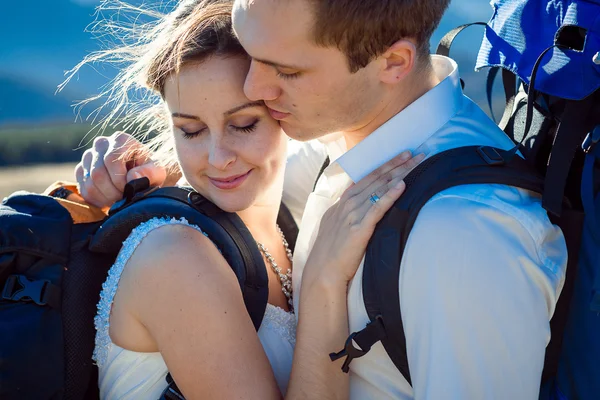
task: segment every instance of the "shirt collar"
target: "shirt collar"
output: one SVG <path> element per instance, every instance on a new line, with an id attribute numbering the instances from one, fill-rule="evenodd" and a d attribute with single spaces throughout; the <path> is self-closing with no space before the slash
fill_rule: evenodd
<path id="1" fill-rule="evenodd" d="M 331 140 L 327 134 L 326 140 L 330 143 L 326 143 L 332 160 L 338 159 L 331 166 L 334 171 L 339 165 L 353 181 L 357 182 L 374 170 L 403 151 L 410 150 L 414 152 L 449 121 L 458 111 L 462 104 L 463 94 L 459 76 L 457 64 L 451 58 L 435 55 L 431 55 L 434 72 L 440 81 L 437 85 L 389 120 L 351 149 L 340 156 L 340 152 L 332 145 L 343 141 L 332 134 Z"/>

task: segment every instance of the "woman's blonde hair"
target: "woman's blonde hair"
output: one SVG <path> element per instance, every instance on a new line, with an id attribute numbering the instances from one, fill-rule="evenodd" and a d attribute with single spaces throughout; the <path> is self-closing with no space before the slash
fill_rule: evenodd
<path id="1" fill-rule="evenodd" d="M 97 127 L 102 131 L 109 127 L 119 126 L 143 140 L 154 134 L 148 145 L 155 153 L 156 160 L 168 167 L 176 167 L 171 130 L 163 99 L 165 81 L 171 74 L 179 72 L 183 65 L 190 63 L 200 63 L 212 56 L 247 56 L 233 33 L 231 25 L 232 0 L 187 0 L 158 4 L 153 8 L 142 8 L 117 0 L 104 0 L 97 10 L 97 20 L 92 26 L 92 32 L 102 41 L 106 48 L 90 54 L 70 71 L 60 90 L 85 65 L 108 64 L 118 69 L 118 75 L 104 87 L 101 93 L 78 104 L 78 108 L 96 100 L 104 103 L 92 113 L 94 120 L 98 119 Z M 171 8 L 171 12 L 166 13 L 162 10 Z"/>

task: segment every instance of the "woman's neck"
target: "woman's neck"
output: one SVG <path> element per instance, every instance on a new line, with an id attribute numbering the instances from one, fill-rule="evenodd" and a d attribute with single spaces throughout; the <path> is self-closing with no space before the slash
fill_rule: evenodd
<path id="1" fill-rule="evenodd" d="M 272 202 L 269 204 L 256 204 L 247 209 L 237 213 L 251 233 L 254 238 L 259 242 L 264 242 L 268 243 L 279 237 L 276 225 L 280 202 L 280 197 L 278 203 Z"/>

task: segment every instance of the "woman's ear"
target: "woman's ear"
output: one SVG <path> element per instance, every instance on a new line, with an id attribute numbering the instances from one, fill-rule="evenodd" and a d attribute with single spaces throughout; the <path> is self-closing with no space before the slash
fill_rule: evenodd
<path id="1" fill-rule="evenodd" d="M 391 45 L 386 52 L 382 54 L 383 66 L 382 70 L 380 72 L 380 78 L 382 82 L 390 84 L 395 84 L 403 80 L 414 68 L 417 56 L 417 48 L 413 41 L 406 39 L 402 39 Z"/>

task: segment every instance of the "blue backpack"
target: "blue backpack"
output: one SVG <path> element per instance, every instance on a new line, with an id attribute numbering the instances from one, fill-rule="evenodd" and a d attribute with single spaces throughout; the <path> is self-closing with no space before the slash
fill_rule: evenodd
<path id="1" fill-rule="evenodd" d="M 600 140 L 600 0 L 492 0 L 494 14 L 489 22 L 464 25 L 448 33 L 440 43 L 437 53 L 448 56 L 451 44 L 460 32 L 471 25 L 485 25 L 485 33 L 476 68 L 489 67 L 487 93 L 491 104 L 492 83 L 501 70 L 507 104 L 499 125 L 516 144 L 511 151 L 475 146 L 452 149 L 431 157 L 408 175 L 406 191 L 379 223 L 367 248 L 362 284 L 365 306 L 371 322 L 362 330 L 351 334 L 341 351 L 330 355 L 332 360 L 346 357 L 342 369 L 347 372 L 352 359 L 365 355 L 374 343 L 381 341 L 389 357 L 407 380 L 411 382 L 398 290 L 401 259 L 411 229 L 421 209 L 433 195 L 453 186 L 478 183 L 505 184 L 538 192 L 551 221 L 563 230 L 569 255 L 565 284 L 550 324 L 552 338 L 547 347 L 540 395 L 541 399 L 600 399 L 600 148 L 597 144 Z M 525 158 L 516 156 L 518 150 Z"/>
<path id="2" fill-rule="evenodd" d="M 98 399 L 97 368 L 92 362 L 95 335 L 94 322 L 102 285 L 121 248 L 123 242 L 136 226 L 153 218 L 184 218 L 190 223 L 201 227 L 217 246 L 237 276 L 248 313 L 256 329 L 260 327 L 268 299 L 268 278 L 262 257 L 250 232 L 236 214 L 225 212 L 190 188 L 151 188 L 146 177 L 127 183 L 124 199 L 114 205 L 108 215 L 91 213 L 87 206 L 73 199 L 78 196 L 62 185 L 47 196 L 18 191 L 0 203 L 0 400 L 69 400 Z M 293 249 L 298 231 L 291 212 L 281 203 L 278 221 Z M 169 373 L 166 378 L 168 386 L 159 399 L 184 399 Z"/>

